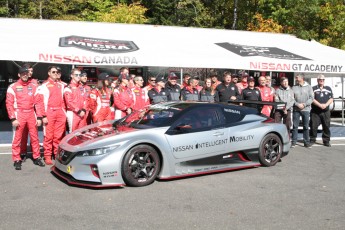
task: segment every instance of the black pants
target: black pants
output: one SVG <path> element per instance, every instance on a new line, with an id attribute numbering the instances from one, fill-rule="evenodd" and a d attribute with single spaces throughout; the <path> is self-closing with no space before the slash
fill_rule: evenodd
<path id="1" fill-rule="evenodd" d="M 330 142 L 331 133 L 330 132 L 330 111 L 318 112 L 313 112 L 312 110 L 311 115 L 310 135 L 310 141 L 315 143 L 317 135 L 317 130 L 319 125 L 322 124 L 322 131 L 323 129 L 322 138 L 323 142 L 326 143 Z"/>
<path id="2" fill-rule="evenodd" d="M 290 109 L 289 111 L 288 109 L 287 114 L 283 114 L 285 113 L 281 110 L 276 110 L 274 116 L 275 122 L 277 123 L 281 123 L 282 119 L 283 120 L 283 124 L 285 124 L 287 128 L 289 135 L 290 133 L 290 132 L 292 124 L 292 113 Z"/>

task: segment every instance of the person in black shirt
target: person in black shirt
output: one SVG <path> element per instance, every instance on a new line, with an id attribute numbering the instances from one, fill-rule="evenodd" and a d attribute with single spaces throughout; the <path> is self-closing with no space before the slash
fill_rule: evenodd
<path id="1" fill-rule="evenodd" d="M 218 92 L 213 88 L 212 87 L 212 82 L 211 78 L 206 78 L 205 80 L 205 84 L 203 88 L 200 92 L 200 101 L 211 102 L 217 102 L 219 101 Z"/>
<path id="2" fill-rule="evenodd" d="M 239 99 L 240 97 L 240 95 L 237 86 L 233 83 L 231 81 L 231 75 L 229 72 L 225 72 L 223 75 L 223 83 L 219 84 L 216 88 L 217 92 L 218 90 L 219 100 L 221 102 L 227 102 L 230 100 L 234 101 Z"/>
<path id="3" fill-rule="evenodd" d="M 162 76 L 160 76 L 156 78 L 156 83 L 155 87 L 148 91 L 148 95 L 150 99 L 150 103 L 153 104 L 159 103 L 162 102 L 171 101 L 170 92 L 165 89 L 165 85 L 166 81 Z"/>
<path id="4" fill-rule="evenodd" d="M 321 74 L 317 78 L 318 85 L 313 86 L 314 99 L 311 107 L 311 111 L 310 118 L 311 116 L 310 129 L 310 140 L 311 144 L 314 144 L 316 140 L 318 127 L 321 122 L 323 131 L 322 136 L 323 144 L 328 147 L 331 147 L 330 140 L 331 133 L 330 132 L 330 113 L 329 106 L 333 101 L 333 96 L 332 89 L 328 86 L 324 86 L 325 76 Z"/>
<path id="5" fill-rule="evenodd" d="M 234 82 L 235 86 L 238 82 L 239 78 L 238 74 L 234 73 L 236 74 L 232 74 L 231 76 L 232 80 L 231 80 L 233 84 Z"/>
<path id="6" fill-rule="evenodd" d="M 196 87 L 197 85 L 197 80 L 193 78 L 190 78 L 188 81 L 189 85 L 185 87 L 181 90 L 181 100 L 184 101 L 198 101 L 200 100 L 200 96 L 198 91 Z"/>
<path id="7" fill-rule="evenodd" d="M 254 77 L 250 76 L 249 78 L 248 76 L 248 87 L 242 90 L 241 96 L 242 100 L 258 101 L 262 101 L 261 96 L 260 90 L 256 88 L 255 87 L 255 81 Z M 261 111 L 262 106 L 260 105 L 261 106 L 254 104 L 244 104 L 244 106 L 250 107 L 258 109 L 258 111 Z"/>
<path id="8" fill-rule="evenodd" d="M 180 99 L 181 89 L 180 85 L 177 84 L 177 80 L 178 78 L 175 73 L 170 73 L 168 77 L 168 81 L 165 86 L 166 90 L 169 91 L 171 98 L 172 101 L 179 101 Z"/>

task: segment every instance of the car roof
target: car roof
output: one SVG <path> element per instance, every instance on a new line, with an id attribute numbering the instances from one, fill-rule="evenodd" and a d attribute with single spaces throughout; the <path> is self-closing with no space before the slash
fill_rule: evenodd
<path id="1" fill-rule="evenodd" d="M 258 114 L 258 113 L 257 109 L 252 108 L 235 104 L 219 102 L 212 103 L 208 102 L 187 101 L 186 101 L 171 101 L 167 102 L 164 102 L 159 104 L 155 104 L 158 106 L 175 108 L 173 107 L 176 107 L 186 109 L 191 109 L 196 107 L 200 108 L 209 107 L 218 107 L 230 109 L 239 111 L 243 114 Z"/>

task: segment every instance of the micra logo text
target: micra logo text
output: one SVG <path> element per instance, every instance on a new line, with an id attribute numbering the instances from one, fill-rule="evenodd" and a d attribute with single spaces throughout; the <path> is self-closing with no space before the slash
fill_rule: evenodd
<path id="1" fill-rule="evenodd" d="M 68 37 L 64 37 L 60 38 L 59 45 L 61 47 L 73 47 L 85 50 L 101 53 L 122 53 L 131 52 L 135 51 L 139 49 L 133 41 L 115 40 L 95 38 L 82 37 L 78 36 L 66 36 Z"/>

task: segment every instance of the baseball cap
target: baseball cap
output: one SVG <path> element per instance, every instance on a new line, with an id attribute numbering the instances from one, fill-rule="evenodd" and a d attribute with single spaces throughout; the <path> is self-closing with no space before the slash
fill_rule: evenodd
<path id="1" fill-rule="evenodd" d="M 248 78 L 248 82 L 253 81 L 255 81 L 254 77 L 250 76 Z"/>
<path id="2" fill-rule="evenodd" d="M 166 78 L 165 80 L 163 76 L 159 76 L 156 78 L 156 82 L 164 82 L 165 84 L 166 80 Z"/>
<path id="3" fill-rule="evenodd" d="M 18 73 L 20 74 L 28 72 L 28 69 L 25 67 L 21 67 L 20 69 L 19 67 Z"/>
<path id="4" fill-rule="evenodd" d="M 175 73 L 171 72 L 168 77 L 168 79 L 172 79 L 171 80 L 173 79 L 177 79 L 178 78 Z"/>
<path id="5" fill-rule="evenodd" d="M 249 77 L 249 74 L 246 72 L 242 72 L 241 76 L 242 74 L 242 78 L 245 77 Z"/>
<path id="6" fill-rule="evenodd" d="M 109 74 L 104 72 L 100 74 L 99 73 L 98 78 L 100 80 L 107 80 L 109 78 Z"/>
<path id="7" fill-rule="evenodd" d="M 317 79 L 320 80 L 318 79 L 323 79 L 324 81 L 325 77 L 323 74 L 319 74 L 321 75 L 318 75 Z"/>

